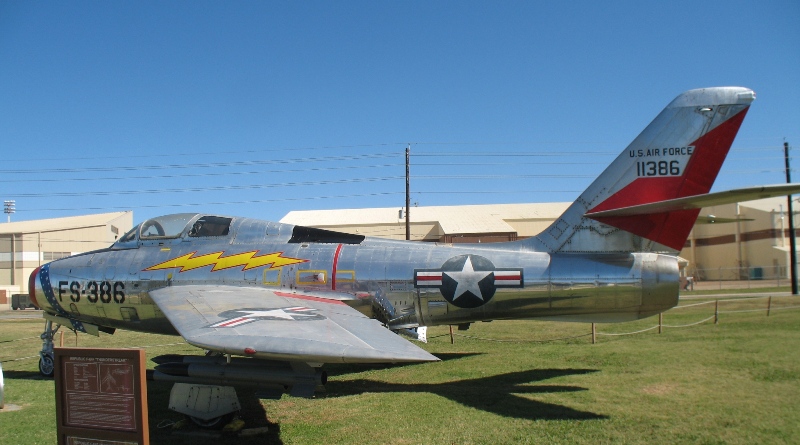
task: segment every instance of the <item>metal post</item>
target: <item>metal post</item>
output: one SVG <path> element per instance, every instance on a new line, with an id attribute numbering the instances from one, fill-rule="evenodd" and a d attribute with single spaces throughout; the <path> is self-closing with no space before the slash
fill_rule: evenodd
<path id="1" fill-rule="evenodd" d="M 790 240 L 790 251 L 791 283 L 792 295 L 798 295 L 797 266 L 796 241 L 796 237 L 794 225 L 794 218 L 792 196 L 788 194 L 787 198 L 788 204 L 789 236 Z M 791 183 L 789 152 L 789 146 L 788 142 L 784 142 L 785 164 L 785 170 L 787 183 Z"/>
<path id="2" fill-rule="evenodd" d="M 449 325 L 449 331 L 451 343 L 452 346 L 454 344 L 454 340 L 453 325 Z"/>
<path id="3" fill-rule="evenodd" d="M 772 298 L 771 295 L 768 299 L 767 315 L 769 318 L 770 314 L 771 308 L 771 302 Z"/>
<path id="4" fill-rule="evenodd" d="M 719 305 L 719 300 L 716 300 L 715 303 L 714 323 L 714 324 L 718 324 Z"/>
<path id="5" fill-rule="evenodd" d="M 1 411 L 4 407 L 4 382 L 2 368 L 1 363 L 0 365 L 0 409 Z"/>
<path id="6" fill-rule="evenodd" d="M 659 313 L 658 322 L 658 333 L 660 334 L 662 333 L 663 319 L 663 313 Z"/>

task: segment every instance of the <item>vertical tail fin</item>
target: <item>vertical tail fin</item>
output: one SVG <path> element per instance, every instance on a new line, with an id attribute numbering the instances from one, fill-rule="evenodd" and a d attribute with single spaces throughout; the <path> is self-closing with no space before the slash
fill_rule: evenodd
<path id="1" fill-rule="evenodd" d="M 688 91 L 675 98 L 553 224 L 540 234 L 528 241 L 535 248 L 552 252 L 619 252 L 681 250 L 698 215 L 699 209 L 629 216 L 586 217 L 585 213 L 603 211 L 708 193 L 712 186 L 751 103 L 756 97 L 752 90 L 739 87 L 716 87 Z"/>

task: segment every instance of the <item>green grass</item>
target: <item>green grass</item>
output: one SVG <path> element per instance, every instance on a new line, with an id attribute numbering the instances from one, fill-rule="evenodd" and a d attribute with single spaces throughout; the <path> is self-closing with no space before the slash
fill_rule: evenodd
<path id="1" fill-rule="evenodd" d="M 351 444 L 390 443 L 394 444 L 595 443 L 797 443 L 800 434 L 800 361 L 795 357 L 800 344 L 800 309 L 776 309 L 800 304 L 800 297 L 773 298 L 773 311 L 726 313 L 733 310 L 766 309 L 766 299 L 720 302 L 720 323 L 709 322 L 690 328 L 655 330 L 628 336 L 598 336 L 598 344 L 591 345 L 589 324 L 524 321 L 476 323 L 451 345 L 447 327 L 429 328 L 430 343 L 424 347 L 441 358 L 443 362 L 401 366 L 327 365 L 330 377 L 326 392 L 311 400 L 285 396 L 279 401 L 261 400 L 240 392 L 250 426 L 270 422 L 269 436 L 222 443 Z M 0 413 L 0 444 L 51 444 L 55 442 L 53 382 L 38 377 L 36 360 L 3 361 L 7 404 L 21 405 L 22 411 Z M 181 417 L 166 408 L 169 385 L 149 383 L 148 392 L 152 444 L 218 444 L 220 439 L 176 438 L 157 424 Z M 0 360 L 34 355 L 39 347 L 38 339 L 7 341 L 39 335 L 42 321 L 1 321 L 0 326 Z M 177 342 L 179 338 L 118 331 L 114 336 L 78 336 L 79 346 L 160 345 Z M 688 324 L 714 315 L 714 303 L 666 312 L 664 325 Z M 656 326 L 657 317 L 630 323 L 597 326 L 600 334 L 624 333 Z M 169 353 L 197 353 L 191 346 L 147 346 L 148 357 Z M 577 336 L 582 337 L 543 343 L 534 341 Z M 66 344 L 75 343 L 75 336 L 68 332 Z"/>

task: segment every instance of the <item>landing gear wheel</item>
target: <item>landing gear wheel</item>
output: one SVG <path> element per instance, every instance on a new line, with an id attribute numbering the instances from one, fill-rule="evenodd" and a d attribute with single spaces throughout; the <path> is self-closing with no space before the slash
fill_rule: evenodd
<path id="1" fill-rule="evenodd" d="M 210 419 L 206 420 L 191 416 L 187 416 L 193 423 L 202 428 L 211 429 L 220 429 L 229 423 L 234 417 L 235 413 L 228 413 L 228 414 Z"/>
<path id="2" fill-rule="evenodd" d="M 53 322 L 48 320 L 46 322 L 44 331 L 40 337 L 43 341 L 42 348 L 39 354 L 40 358 L 39 363 L 39 370 L 42 375 L 46 377 L 53 377 L 54 373 L 54 346 L 53 337 L 62 325 L 58 324 L 53 328 Z"/>
<path id="3" fill-rule="evenodd" d="M 46 377 L 54 377 L 54 360 L 52 355 L 48 354 L 41 354 L 39 362 L 39 370 L 42 375 Z"/>

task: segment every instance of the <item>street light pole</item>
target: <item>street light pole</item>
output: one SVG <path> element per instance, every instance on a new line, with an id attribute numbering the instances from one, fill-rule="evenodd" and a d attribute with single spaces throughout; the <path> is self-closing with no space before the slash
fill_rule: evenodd
<path id="1" fill-rule="evenodd" d="M 7 200 L 5 201 L 4 202 L 4 211 L 7 215 L 7 222 L 11 223 L 11 214 L 15 213 L 15 200 Z"/>

